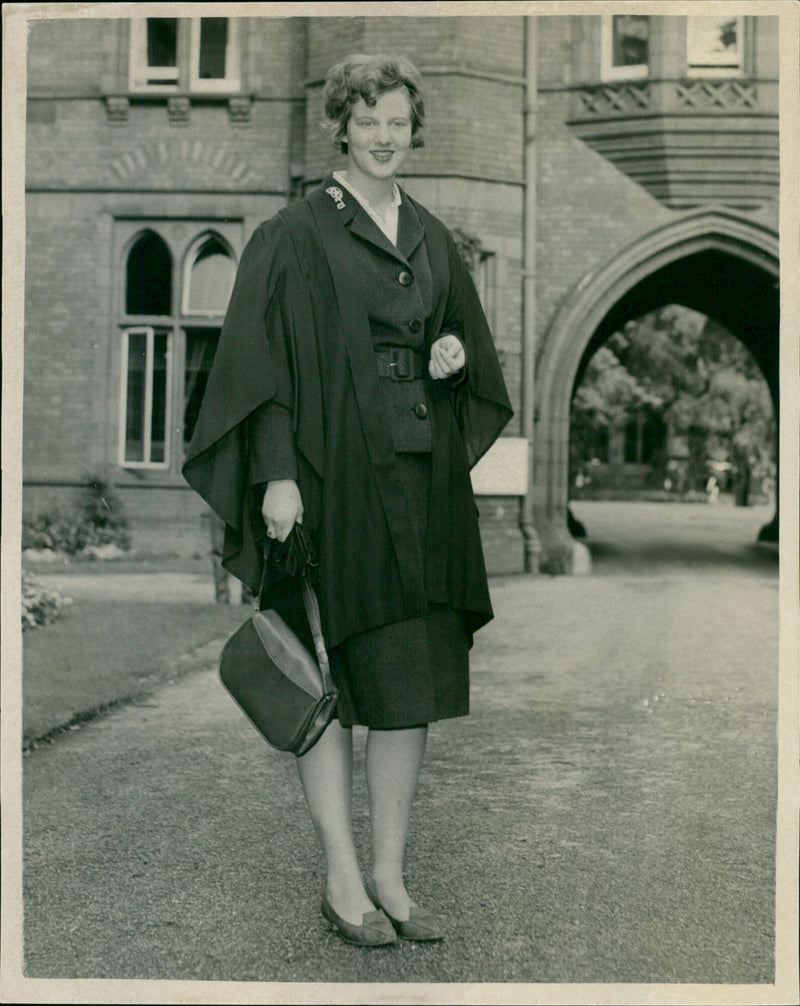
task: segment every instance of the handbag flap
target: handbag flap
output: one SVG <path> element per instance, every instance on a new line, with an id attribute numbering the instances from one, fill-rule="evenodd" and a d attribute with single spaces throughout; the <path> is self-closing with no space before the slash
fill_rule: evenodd
<path id="1" fill-rule="evenodd" d="M 269 609 L 254 613 L 252 623 L 268 657 L 287 679 L 311 696 L 318 698 L 324 694 L 321 674 L 316 658 L 312 656 L 293 631 L 276 611 Z"/>

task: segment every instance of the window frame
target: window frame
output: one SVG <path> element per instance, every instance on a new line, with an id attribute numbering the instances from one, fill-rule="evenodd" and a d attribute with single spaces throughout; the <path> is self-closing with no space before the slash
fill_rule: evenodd
<path id="1" fill-rule="evenodd" d="M 614 66 L 613 61 L 613 45 L 614 41 L 613 18 L 621 15 L 606 14 L 601 16 L 601 80 L 610 82 L 647 79 L 650 75 L 650 62 L 620 66 Z M 648 57 L 652 57 L 649 48 L 652 36 L 648 36 Z"/>
<path id="2" fill-rule="evenodd" d="M 187 405 L 186 386 L 189 340 L 189 332 L 214 332 L 216 336 L 214 352 L 215 356 L 219 345 L 223 318 L 217 317 L 212 319 L 200 316 L 183 317 L 178 326 L 180 334 L 179 342 L 180 348 L 180 356 L 174 393 L 176 397 L 176 404 L 179 408 L 180 421 L 173 432 L 176 439 L 176 445 L 182 463 L 191 437 L 187 437 L 184 425 Z"/>
<path id="3" fill-rule="evenodd" d="M 722 60 L 712 55 L 708 56 L 707 60 L 698 62 L 696 53 L 693 53 L 693 23 L 696 27 L 698 17 L 711 17 L 711 15 L 700 15 L 686 16 L 686 53 L 687 77 L 723 78 L 738 77 L 744 75 L 746 17 L 742 15 L 726 16 L 724 20 L 735 20 L 737 24 L 737 51 L 734 59 Z M 698 45 L 695 39 L 694 46 Z"/>
<path id="4" fill-rule="evenodd" d="M 240 90 L 240 53 L 238 24 L 239 18 L 227 18 L 227 35 L 225 57 L 225 78 L 204 79 L 199 77 L 201 26 L 202 18 L 192 16 L 189 27 L 189 73 L 188 88 L 193 93 L 226 93 Z"/>
<path id="5" fill-rule="evenodd" d="M 171 326 L 147 324 L 122 326 L 120 377 L 118 463 L 122 469 L 169 470 L 171 463 L 172 421 L 174 353 L 174 332 Z M 147 335 L 145 378 L 145 399 L 143 441 L 143 461 L 131 460 L 126 458 L 129 361 L 130 335 Z M 164 334 L 166 338 L 165 417 L 164 461 L 152 461 L 150 457 L 152 450 L 152 424 L 154 343 L 156 334 Z M 156 333 L 156 328 L 163 330 Z"/>
<path id="6" fill-rule="evenodd" d="M 497 256 L 493 250 L 481 249 L 475 271 L 474 282 L 488 322 L 491 330 L 496 331 L 496 322 L 495 298 L 497 283 Z"/>
<path id="7" fill-rule="evenodd" d="M 178 18 L 176 45 L 176 67 L 151 67 L 147 61 L 147 23 L 150 19 L 146 17 L 130 18 L 129 90 L 133 92 L 146 93 L 161 93 L 168 94 L 176 92 L 180 86 L 181 50 L 182 33 L 181 26 L 182 19 Z M 157 75 L 161 77 L 174 77 L 174 83 L 153 83 L 149 78 Z"/>
<path id="8" fill-rule="evenodd" d="M 241 59 L 239 18 L 228 17 L 224 78 L 204 79 L 199 77 L 200 45 L 202 17 L 177 17 L 176 67 L 151 67 L 147 62 L 147 17 L 130 18 L 129 89 L 132 93 L 169 95 L 183 92 L 192 94 L 226 94 L 239 92 L 241 88 Z M 149 79 L 154 77 L 165 78 L 174 76 L 174 81 L 153 83 Z"/>

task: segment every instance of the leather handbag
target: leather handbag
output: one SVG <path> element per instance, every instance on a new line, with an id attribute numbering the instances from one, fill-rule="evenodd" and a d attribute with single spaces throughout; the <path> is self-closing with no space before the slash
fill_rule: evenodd
<path id="1" fill-rule="evenodd" d="M 306 567 L 302 572 L 301 584 L 303 600 L 317 655 L 312 655 L 278 612 L 272 609 L 258 610 L 226 641 L 220 657 L 219 672 L 223 685 L 271 747 L 299 755 L 306 754 L 320 738 L 333 717 L 338 697 L 331 675 L 321 625 L 318 600 Z M 268 549 L 265 553 L 265 572 L 268 558 Z M 258 606 L 264 589 L 259 592 Z"/>

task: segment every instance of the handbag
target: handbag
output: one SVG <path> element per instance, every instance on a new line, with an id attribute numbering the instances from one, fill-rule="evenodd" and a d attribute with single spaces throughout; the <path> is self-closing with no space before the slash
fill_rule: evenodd
<path id="1" fill-rule="evenodd" d="M 264 570 L 255 613 L 227 639 L 220 656 L 219 673 L 223 685 L 252 723 L 272 747 L 299 755 L 306 754 L 320 738 L 333 717 L 338 697 L 331 675 L 321 625 L 318 599 L 309 578 L 308 563 L 304 564 L 301 573 L 302 596 L 317 655 L 312 655 L 278 612 L 272 609 L 260 610 L 269 554 L 268 540 L 264 557 Z"/>

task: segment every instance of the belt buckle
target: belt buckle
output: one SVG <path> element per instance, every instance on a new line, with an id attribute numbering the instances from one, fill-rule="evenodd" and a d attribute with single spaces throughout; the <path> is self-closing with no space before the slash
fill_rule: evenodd
<path id="1" fill-rule="evenodd" d="M 413 380 L 413 364 L 412 351 L 404 347 L 392 347 L 390 350 L 390 360 L 389 364 L 392 380 L 401 381 Z"/>

